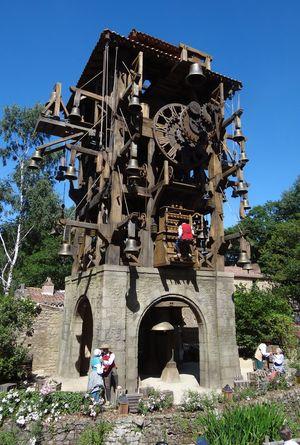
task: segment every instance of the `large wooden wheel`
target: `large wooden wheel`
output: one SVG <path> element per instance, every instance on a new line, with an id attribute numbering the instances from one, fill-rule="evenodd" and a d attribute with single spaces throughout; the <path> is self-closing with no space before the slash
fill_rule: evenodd
<path id="1" fill-rule="evenodd" d="M 153 121 L 154 137 L 159 148 L 166 158 L 173 164 L 178 164 L 176 156 L 181 149 L 184 142 L 180 126 L 180 120 L 182 113 L 186 108 L 185 105 L 177 103 L 171 103 L 161 108 L 156 114 Z"/>

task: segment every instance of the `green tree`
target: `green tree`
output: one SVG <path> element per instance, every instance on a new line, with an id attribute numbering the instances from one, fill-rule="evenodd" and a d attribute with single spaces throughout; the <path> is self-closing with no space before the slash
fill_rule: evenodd
<path id="1" fill-rule="evenodd" d="M 257 345 L 263 341 L 268 340 L 274 344 L 279 344 L 283 346 L 286 352 L 296 347 L 296 340 L 292 309 L 287 299 L 276 289 L 261 290 L 254 284 L 250 290 L 242 286 L 238 287 L 234 294 L 235 309 L 236 315 L 236 322 L 237 342 L 241 349 L 240 354 L 246 358 L 253 357 Z"/>
<path id="2" fill-rule="evenodd" d="M 34 320 L 39 310 L 35 303 L 26 298 L 14 298 L 9 295 L 0 297 L 0 382 L 12 381 L 17 380 L 25 376 L 24 362 L 27 358 L 27 351 L 21 344 L 20 339 L 32 330 Z"/>

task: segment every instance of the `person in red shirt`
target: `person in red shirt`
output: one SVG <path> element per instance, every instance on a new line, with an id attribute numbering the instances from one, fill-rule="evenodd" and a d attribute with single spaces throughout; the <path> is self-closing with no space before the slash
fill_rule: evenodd
<path id="1" fill-rule="evenodd" d="M 111 387 L 120 388 L 118 385 L 118 378 L 117 369 L 115 363 L 115 355 L 110 349 L 108 344 L 103 344 L 101 347 L 101 355 L 103 366 L 103 377 L 105 386 L 106 398 L 106 402 L 109 404 L 111 400 Z"/>
<path id="2" fill-rule="evenodd" d="M 181 256 L 181 248 L 183 244 L 184 244 L 188 245 L 192 243 L 193 239 L 194 233 L 193 229 L 190 224 L 185 222 L 182 220 L 179 221 L 178 230 L 178 238 L 175 244 L 175 246 L 177 253 L 177 257 L 180 258 Z M 189 252 L 188 254 L 189 258 L 192 258 L 192 254 Z"/>

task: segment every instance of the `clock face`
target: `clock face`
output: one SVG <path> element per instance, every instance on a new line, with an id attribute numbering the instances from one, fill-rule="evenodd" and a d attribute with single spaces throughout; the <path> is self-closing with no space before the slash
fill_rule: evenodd
<path id="1" fill-rule="evenodd" d="M 196 101 L 192 101 L 187 105 L 176 103 L 167 104 L 158 111 L 154 117 L 153 123 L 154 137 L 159 148 L 165 157 L 174 165 L 180 166 L 185 164 L 195 165 L 203 153 L 207 146 L 209 141 L 209 134 L 213 129 L 213 110 L 206 104 L 202 106 Z"/>

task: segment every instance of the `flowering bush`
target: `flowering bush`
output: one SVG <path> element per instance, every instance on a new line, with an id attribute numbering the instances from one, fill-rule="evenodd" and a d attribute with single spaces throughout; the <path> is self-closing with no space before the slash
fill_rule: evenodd
<path id="1" fill-rule="evenodd" d="M 145 414 L 148 412 L 159 411 L 171 407 L 173 403 L 172 397 L 170 394 L 166 394 L 162 392 L 152 389 L 151 389 L 147 398 L 145 399 L 140 400 L 138 407 L 138 412 Z"/>
<path id="2" fill-rule="evenodd" d="M 189 390 L 184 393 L 183 399 L 181 405 L 181 409 L 184 411 L 191 412 L 203 410 L 208 409 L 206 410 L 211 410 L 215 409 L 219 401 L 219 397 L 216 393 L 204 394 L 199 393 L 196 391 Z"/>
<path id="3" fill-rule="evenodd" d="M 90 396 L 85 397 L 83 394 L 70 392 L 48 392 L 48 388 L 44 385 L 40 392 L 31 387 L 23 390 L 12 390 L 7 393 L 0 393 L 0 427 L 5 419 L 10 418 L 15 421 L 18 426 L 26 428 L 30 423 L 35 422 L 44 421 L 48 423 L 58 420 L 64 414 L 80 413 L 93 417 L 97 416 L 101 408 L 100 404 L 96 404 Z"/>

